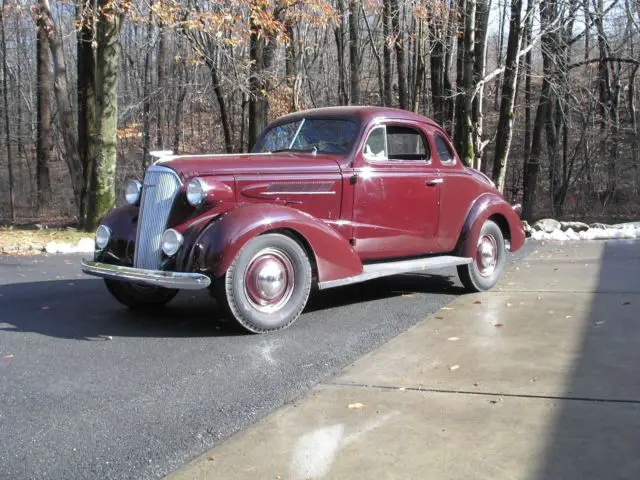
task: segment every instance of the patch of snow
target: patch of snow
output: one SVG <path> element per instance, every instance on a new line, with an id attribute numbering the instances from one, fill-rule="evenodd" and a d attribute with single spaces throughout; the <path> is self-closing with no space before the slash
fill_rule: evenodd
<path id="1" fill-rule="evenodd" d="M 45 245 L 44 250 L 46 253 L 53 254 L 86 253 L 93 253 L 95 248 L 94 244 L 94 240 L 88 237 L 84 237 L 78 241 L 75 245 L 67 243 L 50 242 Z"/>

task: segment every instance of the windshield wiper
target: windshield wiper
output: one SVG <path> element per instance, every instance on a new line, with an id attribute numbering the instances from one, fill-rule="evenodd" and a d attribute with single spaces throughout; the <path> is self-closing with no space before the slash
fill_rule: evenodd
<path id="1" fill-rule="evenodd" d="M 315 146 L 308 149 L 288 148 L 282 148 L 274 150 L 273 150 L 269 153 L 289 152 L 293 152 L 312 153 L 316 153 L 317 151 L 317 146 L 316 148 Z"/>

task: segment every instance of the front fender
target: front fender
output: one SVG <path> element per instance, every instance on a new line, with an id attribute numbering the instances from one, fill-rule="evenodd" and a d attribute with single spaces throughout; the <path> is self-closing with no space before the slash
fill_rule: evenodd
<path id="1" fill-rule="evenodd" d="M 483 225 L 488 219 L 492 218 L 496 220 L 510 242 L 510 251 L 514 252 L 520 249 L 525 243 L 525 234 L 523 225 L 518 215 L 511 205 L 507 202 L 499 195 L 492 193 L 486 193 L 478 198 L 471 207 L 466 217 L 458 242 L 456 249 L 458 255 L 465 257 L 474 257 L 478 238 Z"/>
<path id="2" fill-rule="evenodd" d="M 101 219 L 100 224 L 107 226 L 111 231 L 111 238 L 108 247 L 101 251 L 96 251 L 94 255 L 94 260 L 101 262 L 128 266 L 133 265 L 133 260 L 137 229 L 137 220 L 139 209 L 137 206 L 129 205 L 114 209 L 109 212 Z"/>
<path id="3" fill-rule="evenodd" d="M 217 277 L 222 277 L 244 245 L 255 236 L 274 230 L 289 230 L 303 238 L 311 249 L 315 258 L 319 282 L 335 280 L 360 274 L 363 268 L 359 258 L 346 239 L 326 223 L 306 213 L 288 207 L 270 204 L 251 204 L 236 208 L 216 219 L 201 232 L 193 249 L 190 270 L 211 274 Z"/>

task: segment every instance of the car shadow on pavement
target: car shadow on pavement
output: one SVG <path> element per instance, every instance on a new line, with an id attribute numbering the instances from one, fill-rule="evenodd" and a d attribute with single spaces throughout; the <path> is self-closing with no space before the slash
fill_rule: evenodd
<path id="1" fill-rule="evenodd" d="M 567 375 L 565 395 L 552 403 L 555 409 L 536 475 L 536 480 L 579 479 L 639 479 L 640 473 L 640 349 L 640 242 L 613 241 L 604 246 L 597 284 L 588 313 L 583 324 L 577 357 Z M 562 345 L 558 345 L 559 355 L 563 353 Z"/>
<path id="2" fill-rule="evenodd" d="M 242 335 L 247 333 L 233 321 L 229 320 L 207 291 L 181 292 L 168 306 L 147 311 L 132 311 L 122 306 L 109 295 L 101 281 L 92 279 L 13 283 L 0 286 L 0 332 L 32 332 L 58 338 L 85 340 L 104 340 L 106 336 L 137 337 L 196 337 Z M 347 305 L 379 300 L 406 295 L 415 295 L 433 293 L 458 293 L 463 290 L 449 277 L 430 275 L 399 275 L 362 284 L 314 292 L 303 314 Z"/>

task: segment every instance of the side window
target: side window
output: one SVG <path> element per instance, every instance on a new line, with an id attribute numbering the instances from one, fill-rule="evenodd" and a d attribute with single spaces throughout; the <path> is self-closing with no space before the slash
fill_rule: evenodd
<path id="1" fill-rule="evenodd" d="M 430 160 L 430 155 L 423 135 L 417 130 L 413 128 L 404 126 L 393 126 L 389 125 L 387 129 L 388 157 L 392 160 L 421 160 L 426 161 Z"/>
<path id="2" fill-rule="evenodd" d="M 381 127 L 377 127 L 371 131 L 364 147 L 364 157 L 371 160 L 387 160 L 387 147 L 386 128 L 382 125 Z"/>
<path id="3" fill-rule="evenodd" d="M 455 161 L 455 156 L 450 146 L 446 140 L 439 134 L 435 132 L 434 138 L 438 155 L 442 164 L 453 164 Z"/>

